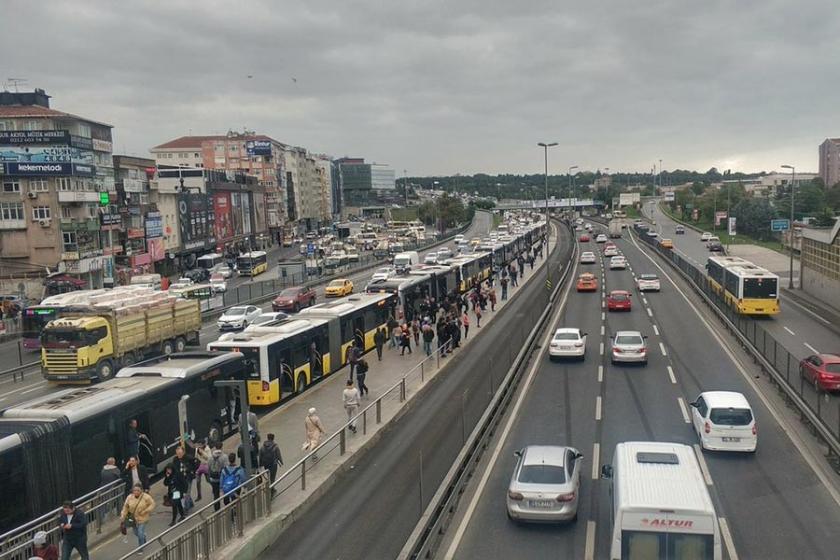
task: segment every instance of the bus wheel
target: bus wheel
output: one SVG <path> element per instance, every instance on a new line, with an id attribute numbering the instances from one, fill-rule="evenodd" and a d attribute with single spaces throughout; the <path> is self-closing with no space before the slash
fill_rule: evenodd
<path id="1" fill-rule="evenodd" d="M 175 351 L 181 353 L 179 352 L 184 352 L 186 348 L 186 340 L 182 337 L 177 337 L 175 340 Z"/>
<path id="2" fill-rule="evenodd" d="M 175 351 L 173 342 L 171 340 L 167 340 L 162 343 L 162 353 L 165 355 L 169 355 L 171 354 Z"/>
<path id="3" fill-rule="evenodd" d="M 114 368 L 112 362 L 109 360 L 104 360 L 100 362 L 96 366 L 97 375 L 100 381 L 104 381 L 112 378 L 114 374 Z"/>

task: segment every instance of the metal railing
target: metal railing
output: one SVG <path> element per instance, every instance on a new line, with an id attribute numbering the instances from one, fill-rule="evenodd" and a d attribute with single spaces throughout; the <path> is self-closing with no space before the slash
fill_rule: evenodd
<path id="1" fill-rule="evenodd" d="M 58 508 L 0 536 L 0 560 L 26 560 L 34 556 L 32 549 L 32 540 L 36 532 L 43 531 L 47 534 L 47 542 L 59 545 L 61 538 L 61 531 L 59 525 L 59 516 L 62 512 L 62 508 Z M 103 527 L 110 521 L 119 516 L 125 497 L 125 484 L 123 480 L 118 480 L 91 492 L 73 501 L 76 507 L 84 511 L 88 519 L 87 530 L 89 542 L 94 542 L 103 532 Z"/>
<path id="2" fill-rule="evenodd" d="M 754 360 L 778 387 L 787 401 L 798 409 L 801 419 L 811 425 L 814 431 L 827 446 L 830 464 L 840 471 L 840 399 L 835 399 L 806 380 L 800 367 L 800 359 L 764 328 L 759 320 L 737 313 L 710 285 L 704 272 L 693 265 L 674 251 L 662 248 L 653 240 L 644 235 L 637 235 L 690 282 L 694 289 L 737 338 L 741 344 L 752 356 Z"/>

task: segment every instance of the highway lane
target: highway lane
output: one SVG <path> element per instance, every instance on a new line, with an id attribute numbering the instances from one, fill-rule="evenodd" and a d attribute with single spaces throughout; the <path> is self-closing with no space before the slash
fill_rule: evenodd
<path id="1" fill-rule="evenodd" d="M 27 372 L 23 381 L 14 382 L 10 376 L 0 378 L 0 408 L 5 408 L 60 390 L 66 387 L 52 385 L 44 380 L 38 369 Z M 465 233 L 466 237 L 483 236 L 490 231 L 492 224 L 492 218 L 489 212 L 477 211 L 473 222 Z M 209 343 L 218 339 L 220 335 L 215 321 L 203 324 L 200 333 L 201 347 L 204 348 Z M 368 271 L 352 273 L 347 276 L 354 284 L 354 290 L 358 292 L 363 290 L 373 271 Z M 324 291 L 324 285 L 316 286 L 317 302 L 325 302 Z M 433 248 L 420 252 L 421 258 L 428 252 L 440 249 L 441 244 Z M 265 311 L 271 311 L 270 301 L 259 306 Z M 266 274 L 258 276 L 255 280 L 260 281 L 266 278 Z M 39 355 L 33 352 L 30 359 L 37 360 Z M 243 276 L 242 281 L 246 283 L 251 280 Z M 453 243 L 449 241 L 448 246 L 453 247 Z M 9 362 L 0 361 L 1 365 Z M 292 250 L 285 247 L 286 251 Z"/>
<path id="2" fill-rule="evenodd" d="M 490 456 L 497 445 L 504 445 L 470 516 L 457 519 L 450 527 L 450 540 L 459 522 L 468 521 L 460 542 L 445 541 L 441 558 L 544 557 L 607 558 L 609 553 L 610 520 L 607 484 L 592 477 L 596 442 L 600 463 L 609 463 L 616 442 L 648 439 L 696 444 L 698 440 L 683 414 L 683 407 L 701 391 L 718 389 L 742 391 L 751 403 L 758 421 L 759 445 L 755 456 L 703 452 L 702 456 L 712 483 L 709 487 L 719 516 L 725 519 L 738 558 L 836 558 L 840 538 L 834 529 L 840 520 L 840 507 L 801 451 L 775 417 L 781 412 L 767 407 L 736 363 L 657 267 L 626 237 L 617 243 L 633 269 L 605 272 L 606 289 L 633 289 L 633 274 L 656 273 L 664 280 L 662 293 L 634 294 L 631 313 L 605 312 L 604 319 L 590 294 L 572 293 L 562 317 L 555 326 L 579 326 L 589 332 L 585 363 L 551 363 L 544 355 L 505 443 L 495 442 L 484 456 Z M 561 526 L 533 526 L 513 524 L 505 516 L 504 496 L 514 463 L 512 451 L 533 443 L 573 444 L 585 455 L 578 522 Z M 610 364 L 609 335 L 620 329 L 636 329 L 648 336 L 649 362 L 646 367 Z M 592 250 L 596 244 L 583 242 L 581 250 Z M 601 400 L 601 419 L 596 416 L 598 396 Z M 599 356 L 600 342 L 604 343 L 606 356 Z M 598 367 L 603 367 L 603 382 L 599 382 Z M 483 472 L 480 468 L 473 480 L 481 480 Z M 460 502 L 463 516 L 468 499 Z M 603 337 L 598 336 L 602 324 L 606 330 Z"/>

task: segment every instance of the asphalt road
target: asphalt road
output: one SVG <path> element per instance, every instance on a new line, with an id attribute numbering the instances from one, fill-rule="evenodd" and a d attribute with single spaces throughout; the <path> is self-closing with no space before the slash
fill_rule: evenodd
<path id="1" fill-rule="evenodd" d="M 395 558 L 464 443 L 465 439 L 486 407 L 509 362 L 521 346 L 535 319 L 546 306 L 547 294 L 542 282 L 529 282 L 517 296 L 517 300 L 506 306 L 471 345 L 469 353 L 455 353 L 446 374 L 437 377 L 424 394 L 416 396 L 403 416 L 385 431 L 375 446 L 358 456 L 350 469 L 338 475 L 337 482 L 308 510 L 302 514 L 261 557 L 266 559 L 283 558 L 376 559 Z M 560 266 L 562 252 L 567 260 L 572 243 L 567 231 L 563 227 L 561 241 L 550 257 L 549 265 L 555 270 Z"/>
<path id="2" fill-rule="evenodd" d="M 675 441 L 695 445 L 698 441 L 681 408 L 703 390 L 732 390 L 744 393 L 754 409 L 758 427 L 758 449 L 755 455 L 702 452 L 718 517 L 725 519 L 731 538 L 731 546 L 724 546 L 724 557 L 746 559 L 837 558 L 840 541 L 836 528 L 840 522 L 840 506 L 832 497 L 803 452 L 777 420 L 779 412 L 757 394 L 747 372 L 743 372 L 664 273 L 675 275 L 669 268 L 658 269 L 626 235 L 616 242 L 633 270 L 604 272 L 606 289 L 630 289 L 633 293 L 633 310 L 627 314 L 603 310 L 601 294 L 572 292 L 555 326 L 579 327 L 588 332 L 586 361 L 551 363 L 545 355 L 540 358 L 520 409 L 505 440 L 500 434 L 484 455 L 485 466 L 498 445 L 503 446 L 483 488 L 478 488 L 484 470 L 477 471 L 469 493 L 477 496 L 474 509 L 469 511 L 470 494 L 462 499 L 459 512 L 437 557 L 462 559 L 509 558 L 609 558 L 610 531 L 608 485 L 596 478 L 600 464 L 609 463 L 616 443 L 631 440 Z M 514 463 L 513 451 L 530 444 L 575 445 L 584 455 L 578 521 L 565 525 L 518 525 L 506 519 L 505 495 Z M 638 330 L 648 336 L 649 362 L 646 367 L 610 364 L 609 335 L 623 329 Z M 657 273 L 662 280 L 662 291 L 641 296 L 634 288 L 633 274 Z M 578 273 L 592 269 L 600 278 L 602 265 L 579 265 Z M 460 541 L 451 537 L 463 521 L 464 529 Z M 581 250 L 595 250 L 595 243 L 582 243 Z M 598 353 L 603 342 L 605 355 Z"/>
<path id="3" fill-rule="evenodd" d="M 52 385 L 43 379 L 39 371 L 35 370 L 27 373 L 23 381 L 14 382 L 11 376 L 0 377 L 0 408 L 4 408 L 42 396 L 62 389 L 64 387 Z M 465 233 L 466 237 L 482 236 L 490 231 L 492 224 L 491 214 L 487 212 L 477 211 L 471 225 Z M 8 341 L 0 345 L 0 369 L 10 368 L 17 364 L 17 356 L 16 341 Z M 203 325 L 200 334 L 202 348 L 211 342 L 217 340 L 220 334 L 214 320 Z M 363 289 L 372 272 L 372 270 L 347 275 L 354 285 L 357 292 Z M 269 263 L 272 269 L 255 280 L 260 281 L 270 276 L 273 272 L 276 276 L 277 260 L 282 254 L 275 253 Z M 324 301 L 324 285 L 316 286 L 317 300 Z M 24 354 L 24 363 L 38 359 L 38 353 Z M 252 281 L 246 277 L 234 277 L 237 286 Z M 261 306 L 266 311 L 271 311 L 271 306 L 269 301 Z M 294 256 L 294 248 L 285 248 L 284 250 Z M 420 252 L 422 258 L 429 250 Z M 436 246 L 433 250 L 438 250 L 442 246 Z"/>

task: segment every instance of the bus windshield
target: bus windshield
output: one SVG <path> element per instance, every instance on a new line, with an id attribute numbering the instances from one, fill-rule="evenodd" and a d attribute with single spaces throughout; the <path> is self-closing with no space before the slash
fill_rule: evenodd
<path id="1" fill-rule="evenodd" d="M 776 278 L 745 278 L 743 281 L 743 299 L 755 298 L 766 299 L 775 299 L 778 294 Z"/>
<path id="2" fill-rule="evenodd" d="M 24 312 L 22 322 L 23 337 L 28 338 L 37 338 L 40 334 L 46 324 L 57 317 L 58 308 L 27 308 Z"/>

